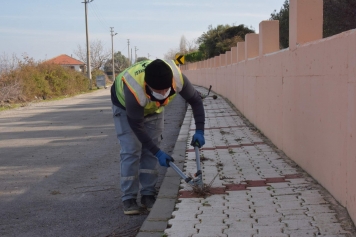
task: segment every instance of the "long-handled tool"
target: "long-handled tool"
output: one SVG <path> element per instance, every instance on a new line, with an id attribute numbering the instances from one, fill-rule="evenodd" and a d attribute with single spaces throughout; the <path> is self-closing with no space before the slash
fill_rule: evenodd
<path id="1" fill-rule="evenodd" d="M 197 172 L 194 174 L 195 178 L 191 177 L 189 177 L 182 172 L 174 163 L 170 161 L 169 164 L 173 169 L 174 170 L 178 173 L 181 178 L 185 180 L 185 182 L 192 186 L 197 186 L 202 188 L 203 187 L 202 174 L 200 163 L 200 160 L 199 149 L 196 145 L 194 148 L 195 150 L 196 156 Z"/>
<path id="2" fill-rule="evenodd" d="M 200 163 L 200 159 L 199 148 L 198 146 L 194 146 L 196 156 L 196 160 L 197 172 L 195 174 L 196 179 L 201 180 L 202 180 L 202 173 Z M 203 185 L 203 182 L 202 181 L 199 185 L 202 189 Z"/>
<path id="3" fill-rule="evenodd" d="M 211 90 L 212 86 L 210 85 L 209 89 L 207 94 L 203 94 L 200 92 L 198 92 L 201 98 L 204 99 L 207 97 L 209 97 L 209 94 Z M 217 99 L 217 96 L 216 95 L 214 95 L 210 97 L 213 97 L 213 99 Z"/>

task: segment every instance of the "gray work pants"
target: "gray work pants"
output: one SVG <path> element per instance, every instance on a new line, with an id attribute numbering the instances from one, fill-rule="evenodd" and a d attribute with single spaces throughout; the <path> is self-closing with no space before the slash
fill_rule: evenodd
<path id="1" fill-rule="evenodd" d="M 140 191 L 141 195 L 155 195 L 156 193 L 155 187 L 158 177 L 158 173 L 156 169 L 157 159 L 150 151 L 142 147 L 142 145 L 130 127 L 129 123 L 128 123 L 126 111 L 114 105 L 112 107 L 116 133 L 121 147 L 120 154 L 120 165 L 121 175 L 120 180 L 122 196 L 121 197 L 122 201 L 129 199 L 136 198 L 139 191 L 139 184 L 142 186 Z M 164 117 L 163 112 L 159 114 L 155 114 L 145 118 L 144 127 L 156 145 L 159 145 L 164 124 Z"/>

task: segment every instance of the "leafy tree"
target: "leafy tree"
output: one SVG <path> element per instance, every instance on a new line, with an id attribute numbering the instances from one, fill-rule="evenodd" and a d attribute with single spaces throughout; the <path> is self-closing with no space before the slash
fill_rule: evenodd
<path id="1" fill-rule="evenodd" d="M 91 66 L 93 70 L 97 70 L 102 69 L 102 68 L 109 57 L 110 57 L 111 53 L 109 50 L 105 50 L 103 45 L 101 41 L 99 40 L 95 40 L 90 43 L 90 56 Z M 87 46 L 83 47 L 79 44 L 76 51 L 75 49 L 74 53 L 81 61 L 86 62 L 87 62 L 87 56 L 86 47 Z"/>
<path id="2" fill-rule="evenodd" d="M 194 51 L 196 52 L 192 52 L 185 55 L 185 61 L 188 62 L 195 62 L 203 60 L 202 55 L 203 54 L 199 51 Z"/>
<path id="3" fill-rule="evenodd" d="M 227 24 L 225 25 L 218 25 L 215 29 L 210 25 L 207 32 L 205 32 L 196 40 L 194 44 L 186 40 L 184 36 L 181 37 L 179 48 L 175 49 L 171 49 L 165 54 L 164 59 L 174 59 L 177 53 L 187 55 L 186 60 L 192 62 L 199 60 L 202 60 L 213 57 L 230 50 L 232 47 L 236 46 L 237 42 L 241 42 L 245 40 L 245 35 L 248 33 L 254 33 L 255 31 L 242 24 L 237 26 L 231 26 Z M 199 44 L 198 49 L 196 44 Z"/>
<path id="4" fill-rule="evenodd" d="M 137 62 L 148 60 L 148 58 L 144 57 L 138 57 L 137 60 Z"/>
<path id="5" fill-rule="evenodd" d="M 324 13 L 323 11 L 324 18 L 323 33 L 323 37 L 328 37 L 348 30 L 356 28 L 356 0 L 324 0 Z"/>
<path id="6" fill-rule="evenodd" d="M 323 37 L 328 37 L 348 30 L 356 28 L 356 15 L 355 11 L 356 7 L 356 0 L 324 0 L 323 17 Z M 285 48 L 289 47 L 289 0 L 286 0 L 283 5 L 279 12 L 274 11 L 271 15 L 271 20 L 279 20 L 280 24 L 280 47 Z"/>
<path id="7" fill-rule="evenodd" d="M 281 49 L 290 47 L 289 46 L 289 0 L 285 0 L 285 1 L 279 12 L 277 13 L 275 9 L 271 16 L 270 20 L 279 20 L 279 25 L 280 43 L 280 47 Z"/>
<path id="8" fill-rule="evenodd" d="M 237 26 L 231 26 L 227 24 L 225 25 L 218 25 L 215 29 L 210 25 L 207 32 L 205 32 L 198 38 L 197 43 L 199 43 L 199 51 L 201 52 L 203 59 L 211 58 L 212 57 L 217 56 L 228 51 L 232 47 L 236 46 L 237 42 L 243 42 L 247 33 L 254 33 L 255 31 L 249 28 L 242 24 Z"/>
<path id="9" fill-rule="evenodd" d="M 115 53 L 114 54 L 114 62 L 115 74 L 117 74 L 121 72 L 128 67 L 129 67 L 129 59 L 122 55 L 120 51 L 119 51 Z M 108 74 L 112 74 L 112 57 L 105 62 L 104 69 L 104 71 Z"/>

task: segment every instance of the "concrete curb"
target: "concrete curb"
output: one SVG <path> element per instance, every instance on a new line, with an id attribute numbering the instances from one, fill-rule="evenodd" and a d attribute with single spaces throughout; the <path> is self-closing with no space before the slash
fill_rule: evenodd
<path id="1" fill-rule="evenodd" d="M 156 202 L 146 219 L 142 225 L 136 237 L 162 237 L 166 228 L 167 230 L 168 220 L 172 218 L 172 213 L 174 210 L 177 199 L 181 178 L 172 168 L 168 168 L 160 188 L 159 191 Z M 184 160 L 185 161 L 187 141 L 189 135 L 189 131 L 192 118 L 193 118 L 192 111 L 188 109 L 184 119 L 173 151 L 172 156 L 175 160 L 175 164 L 183 171 Z"/>

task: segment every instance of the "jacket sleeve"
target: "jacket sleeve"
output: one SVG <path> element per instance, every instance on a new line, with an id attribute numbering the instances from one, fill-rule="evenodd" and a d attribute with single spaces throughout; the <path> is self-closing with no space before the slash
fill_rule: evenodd
<path id="1" fill-rule="evenodd" d="M 205 118 L 205 114 L 202 100 L 198 93 L 192 85 L 186 76 L 183 73 L 183 78 L 184 82 L 183 87 L 180 93 L 179 94 L 191 105 L 193 112 L 196 128 L 196 130 L 202 130 L 204 131 Z"/>
<path id="2" fill-rule="evenodd" d="M 155 145 L 153 141 L 147 132 L 144 125 L 144 108 L 139 104 L 134 96 L 131 92 L 127 87 L 125 84 L 124 86 L 125 102 L 128 122 L 131 128 L 138 139 L 142 144 L 142 146 L 148 149 L 152 154 L 156 154 L 158 152 L 159 148 Z"/>

